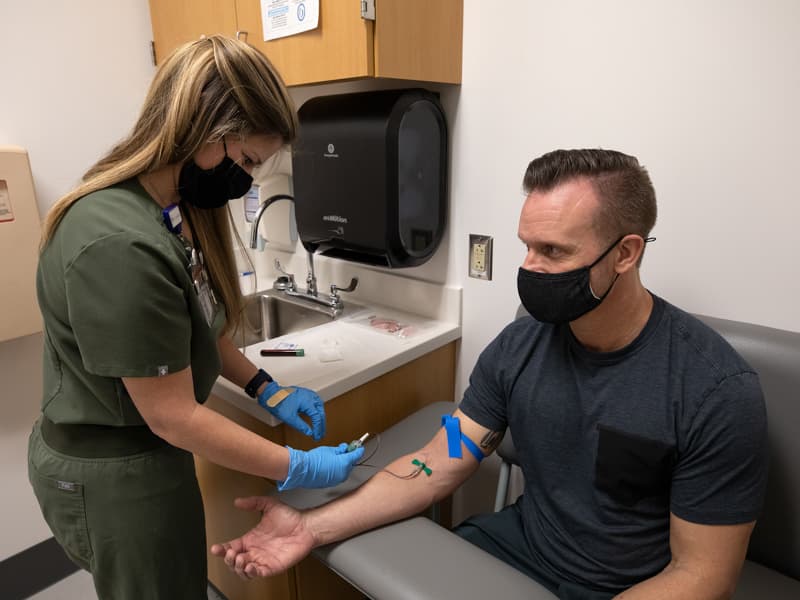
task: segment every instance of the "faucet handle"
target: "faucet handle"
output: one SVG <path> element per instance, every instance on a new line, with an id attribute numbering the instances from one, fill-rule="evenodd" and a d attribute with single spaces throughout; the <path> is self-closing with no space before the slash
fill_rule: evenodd
<path id="1" fill-rule="evenodd" d="M 354 277 L 346 288 L 344 287 L 340 287 L 332 283 L 330 287 L 331 293 L 331 298 L 335 299 L 339 297 L 337 292 L 351 292 L 355 290 L 357 286 L 358 282 L 358 278 Z"/>
<path id="2" fill-rule="evenodd" d="M 277 278 L 273 284 L 273 288 L 280 290 L 296 291 L 297 287 L 293 274 L 289 273 L 283 268 L 278 259 L 274 259 L 274 263 L 275 269 L 284 275 Z"/>
<path id="3" fill-rule="evenodd" d="M 274 266 L 276 270 L 284 275 L 289 276 L 293 275 L 289 273 L 283 268 L 283 267 L 278 259 L 276 259 L 278 258 L 274 259 Z"/>

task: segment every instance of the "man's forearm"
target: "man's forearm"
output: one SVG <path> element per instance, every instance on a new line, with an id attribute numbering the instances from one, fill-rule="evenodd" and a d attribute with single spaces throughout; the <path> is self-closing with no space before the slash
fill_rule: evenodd
<path id="1" fill-rule="evenodd" d="M 639 583 L 626 591 L 616 596 L 614 600 L 726 600 L 732 597 L 736 582 L 714 582 L 698 574 L 671 564 L 657 575 Z"/>
<path id="2" fill-rule="evenodd" d="M 442 499 L 451 493 L 478 467 L 472 459 L 436 459 L 431 457 L 442 455 L 429 447 L 424 450 L 399 458 L 355 491 L 336 501 L 311 510 L 305 513 L 306 524 L 314 537 L 316 546 L 342 540 L 372 528 L 417 514 L 434 502 Z M 414 478 L 404 479 L 395 476 L 408 476 L 419 469 L 411 462 L 415 459 L 426 463 L 431 470 L 430 476 L 421 470 Z"/>
<path id="3" fill-rule="evenodd" d="M 617 597 L 621 600 L 727 600 L 733 596 L 745 557 L 748 541 L 756 521 L 730 525 L 707 525 L 690 522 L 670 513 L 670 537 L 671 561 L 661 573 L 634 586 Z"/>

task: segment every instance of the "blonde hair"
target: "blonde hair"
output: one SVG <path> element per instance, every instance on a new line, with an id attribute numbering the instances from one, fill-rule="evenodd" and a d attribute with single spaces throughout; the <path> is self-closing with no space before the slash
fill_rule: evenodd
<path id="1" fill-rule="evenodd" d="M 244 42 L 222 36 L 211 36 L 184 45 L 169 56 L 154 76 L 139 117 L 130 134 L 88 170 L 77 187 L 56 202 L 48 213 L 43 225 L 42 249 L 46 246 L 69 208 L 83 196 L 166 166 L 186 162 L 206 143 L 220 140 L 227 135 L 245 136 L 252 134 L 278 135 L 287 144 L 297 136 L 297 118 L 293 103 L 280 76 L 265 56 Z M 226 307 L 228 316 L 226 330 L 233 329 L 241 318 L 242 299 L 234 255 L 228 207 L 200 211 L 182 202 L 180 210 L 189 211 L 194 234 L 204 252 L 210 278 Z"/>

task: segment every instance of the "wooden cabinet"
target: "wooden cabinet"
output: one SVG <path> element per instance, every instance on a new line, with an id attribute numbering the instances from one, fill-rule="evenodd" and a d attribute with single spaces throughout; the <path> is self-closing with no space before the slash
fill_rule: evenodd
<path id="1" fill-rule="evenodd" d="M 320 0 L 319 26 L 314 30 L 264 43 L 260 0 L 149 0 L 156 58 L 158 62 L 180 44 L 206 34 L 247 35 L 247 42 L 267 54 L 289 86 L 359 78 L 387 78 L 460 84 L 461 76 L 463 0 L 376 0 L 375 21 L 361 18 L 360 0 Z"/>
<path id="2" fill-rule="evenodd" d="M 222 34 L 232 36 L 236 34 L 237 29 L 236 6 L 234 0 L 149 0 L 155 59 L 159 65 L 175 48 L 186 42 L 198 39 L 204 35 Z"/>
<path id="3" fill-rule="evenodd" d="M 270 427 L 213 395 L 207 405 L 240 424 L 279 444 L 287 444 L 295 448 L 308 449 L 320 444 L 335 445 L 342 441 L 355 439 L 365 432 L 381 432 L 421 408 L 433 402 L 454 399 L 456 343 L 455 341 L 325 403 L 327 421 L 326 436 L 321 442 L 316 442 L 287 426 Z M 269 578 L 243 581 L 230 571 L 220 559 L 209 554 L 209 579 L 231 600 L 288 600 L 359 599 L 364 597 L 344 581 L 313 558 L 307 558 L 288 572 Z M 226 469 L 196 456 L 197 473 L 204 500 L 208 545 L 237 537 L 257 523 L 260 515 L 239 511 L 232 506 L 235 497 L 263 494 L 273 483 L 267 480 Z"/>

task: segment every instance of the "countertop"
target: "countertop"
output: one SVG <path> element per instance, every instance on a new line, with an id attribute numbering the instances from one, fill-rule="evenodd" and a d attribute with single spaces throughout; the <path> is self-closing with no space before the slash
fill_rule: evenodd
<path id="1" fill-rule="evenodd" d="M 267 371 L 276 381 L 285 386 L 297 385 L 315 390 L 325 402 L 347 392 L 461 337 L 460 312 L 461 289 L 414 282 L 408 285 L 426 298 L 424 315 L 416 314 L 360 298 L 356 301 L 364 308 L 356 313 L 297 333 L 289 334 L 246 347 L 243 352 L 253 363 Z M 268 425 L 276 426 L 282 423 L 262 408 L 240 388 L 220 377 L 211 392 Z M 282 344 L 293 344 L 304 349 L 305 356 L 260 357 L 260 349 L 277 347 Z M 370 317 L 394 320 L 407 327 L 405 337 L 370 326 Z"/>

